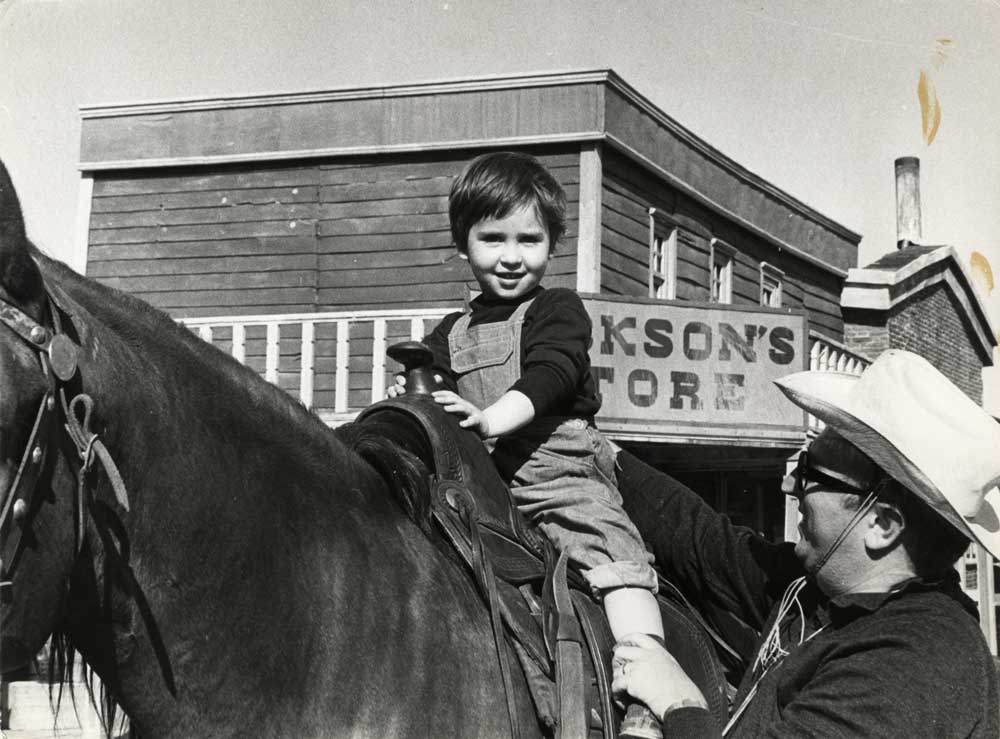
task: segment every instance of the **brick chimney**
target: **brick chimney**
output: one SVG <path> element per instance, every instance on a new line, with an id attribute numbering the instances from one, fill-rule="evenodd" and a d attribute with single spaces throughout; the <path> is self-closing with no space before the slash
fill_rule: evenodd
<path id="1" fill-rule="evenodd" d="M 841 310 L 844 321 L 844 342 L 850 351 L 872 359 L 891 347 L 906 349 L 921 354 L 978 403 L 982 400 L 982 368 L 993 364 L 992 353 L 998 341 L 984 304 L 958 255 L 950 245 L 921 245 L 921 209 L 919 189 L 919 161 L 915 156 L 895 159 L 896 189 L 897 247 L 866 267 L 849 269 L 841 296 Z"/>

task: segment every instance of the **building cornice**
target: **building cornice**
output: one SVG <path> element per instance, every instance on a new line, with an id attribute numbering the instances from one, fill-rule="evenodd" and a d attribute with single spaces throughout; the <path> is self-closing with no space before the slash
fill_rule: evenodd
<path id="1" fill-rule="evenodd" d="M 859 243 L 862 236 L 819 212 L 741 165 L 684 127 L 642 95 L 612 70 L 607 70 L 607 83 L 659 124 L 666 128 L 706 157 L 743 181 L 765 192 L 796 212 L 822 225 L 845 239 Z"/>
<path id="2" fill-rule="evenodd" d="M 351 87 L 322 91 L 182 98 L 174 100 L 107 104 L 83 104 L 79 109 L 82 122 L 96 122 L 102 119 L 178 115 L 203 112 L 305 105 L 479 92 L 582 85 L 599 85 L 613 90 L 651 119 L 717 166 L 743 182 L 763 192 L 791 210 L 846 240 L 859 243 L 861 236 L 819 212 L 745 168 L 685 128 L 656 106 L 609 68 L 522 75 L 495 76 L 433 81 L 409 84 Z M 441 149 L 483 144 L 479 138 L 466 141 L 430 141 L 384 146 L 313 147 L 301 149 L 231 153 L 215 152 L 201 156 L 156 156 L 114 159 L 80 159 L 79 170 L 86 171 L 259 161 L 263 159 L 285 160 L 336 155 L 345 156 L 389 152 Z M 607 133 L 603 107 L 597 113 L 597 130 L 563 131 L 553 136 L 512 137 L 503 141 L 506 145 L 572 141 L 600 138 Z"/>
<path id="3" fill-rule="evenodd" d="M 94 161 L 81 161 L 77 168 L 83 172 L 188 166 L 298 160 L 311 158 L 332 157 L 366 156 L 395 153 L 410 153 L 470 148 L 515 147 L 533 145 L 576 143 L 603 140 L 603 135 L 598 131 L 580 131 L 571 133 L 487 138 L 475 138 L 443 141 L 424 141 L 394 145 L 342 146 L 289 150 L 261 151 L 243 154 L 222 154 Z"/>
<path id="4" fill-rule="evenodd" d="M 617 76 L 612 70 L 583 70 L 529 75 L 487 76 L 394 85 L 351 87 L 322 91 L 266 93 L 242 95 L 182 98 L 165 101 L 152 101 L 109 104 L 80 104 L 79 109 L 82 119 L 176 113 L 198 111 L 322 103 L 352 100 L 382 99 L 428 95 L 559 86 L 582 84 L 604 83 Z"/>
<path id="5" fill-rule="evenodd" d="M 681 179 L 643 155 L 614 136 L 608 135 L 605 140 L 616 150 L 667 180 L 674 187 L 703 205 L 737 223 L 747 230 L 770 243 L 780 251 L 784 251 L 840 278 L 845 278 L 849 272 L 818 258 L 757 226 L 733 211 L 692 187 Z"/>
<path id="6" fill-rule="evenodd" d="M 841 308 L 886 312 L 915 295 L 939 283 L 945 284 L 962 310 L 978 346 L 988 365 L 992 365 L 992 349 L 998 344 L 997 333 L 990 319 L 983 300 L 954 248 L 950 246 L 944 246 L 918 257 L 897 269 L 872 267 L 852 269 L 848 271 L 841 297 Z"/>

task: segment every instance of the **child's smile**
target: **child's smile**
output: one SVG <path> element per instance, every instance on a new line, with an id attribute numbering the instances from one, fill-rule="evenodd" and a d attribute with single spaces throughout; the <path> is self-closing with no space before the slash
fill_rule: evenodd
<path id="1" fill-rule="evenodd" d="M 481 220 L 469 230 L 467 249 L 461 256 L 468 260 L 474 276 L 485 295 L 509 300 L 516 299 L 530 292 L 540 283 L 546 269 L 550 251 L 550 245 L 547 227 L 539 219 L 535 206 L 523 206 L 502 218 Z"/>

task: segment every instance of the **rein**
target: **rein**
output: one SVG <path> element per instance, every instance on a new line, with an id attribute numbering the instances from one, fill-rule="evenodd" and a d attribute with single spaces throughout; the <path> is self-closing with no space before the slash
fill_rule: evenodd
<path id="1" fill-rule="evenodd" d="M 40 506 L 34 494 L 48 458 L 49 445 L 57 438 L 57 423 L 61 419 L 63 428 L 76 449 L 79 459 L 74 521 L 76 552 L 81 552 L 84 535 L 84 499 L 90 499 L 89 474 L 95 460 L 99 460 L 113 488 L 119 504 L 128 512 L 128 498 L 122 478 L 105 445 L 89 427 L 94 400 L 82 392 L 67 402 L 67 384 L 77 375 L 79 348 L 62 330 L 59 307 L 46 289 L 46 296 L 53 327 L 49 330 L 0 295 L 0 321 L 37 353 L 47 388 L 40 402 L 33 426 L 12 483 L 0 499 L 0 534 L 5 544 L 0 551 L 0 596 L 6 599 L 12 595 L 13 576 L 25 547 L 23 533 L 29 529 Z M 13 527 L 17 529 L 13 537 L 9 536 Z M 78 416 L 82 412 L 82 424 Z"/>

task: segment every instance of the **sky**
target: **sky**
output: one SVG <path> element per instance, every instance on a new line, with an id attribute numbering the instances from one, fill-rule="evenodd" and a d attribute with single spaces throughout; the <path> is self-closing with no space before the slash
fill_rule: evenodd
<path id="1" fill-rule="evenodd" d="M 503 0 L 369 0 L 359 3 L 306 0 L 169 0 L 0 0 L 0 153 L 19 191 L 30 235 L 48 254 L 71 258 L 79 181 L 80 105 L 158 101 L 218 96 L 312 91 L 496 75 L 611 68 L 675 120 L 758 175 L 863 236 L 859 267 L 896 248 L 893 160 L 903 155 L 920 157 L 924 244 L 952 244 L 979 287 L 997 332 L 1000 326 L 1000 255 L 1000 0 L 757 0 L 616 0 Z M 984 404 L 1000 416 L 1000 367 L 984 372 Z"/>

